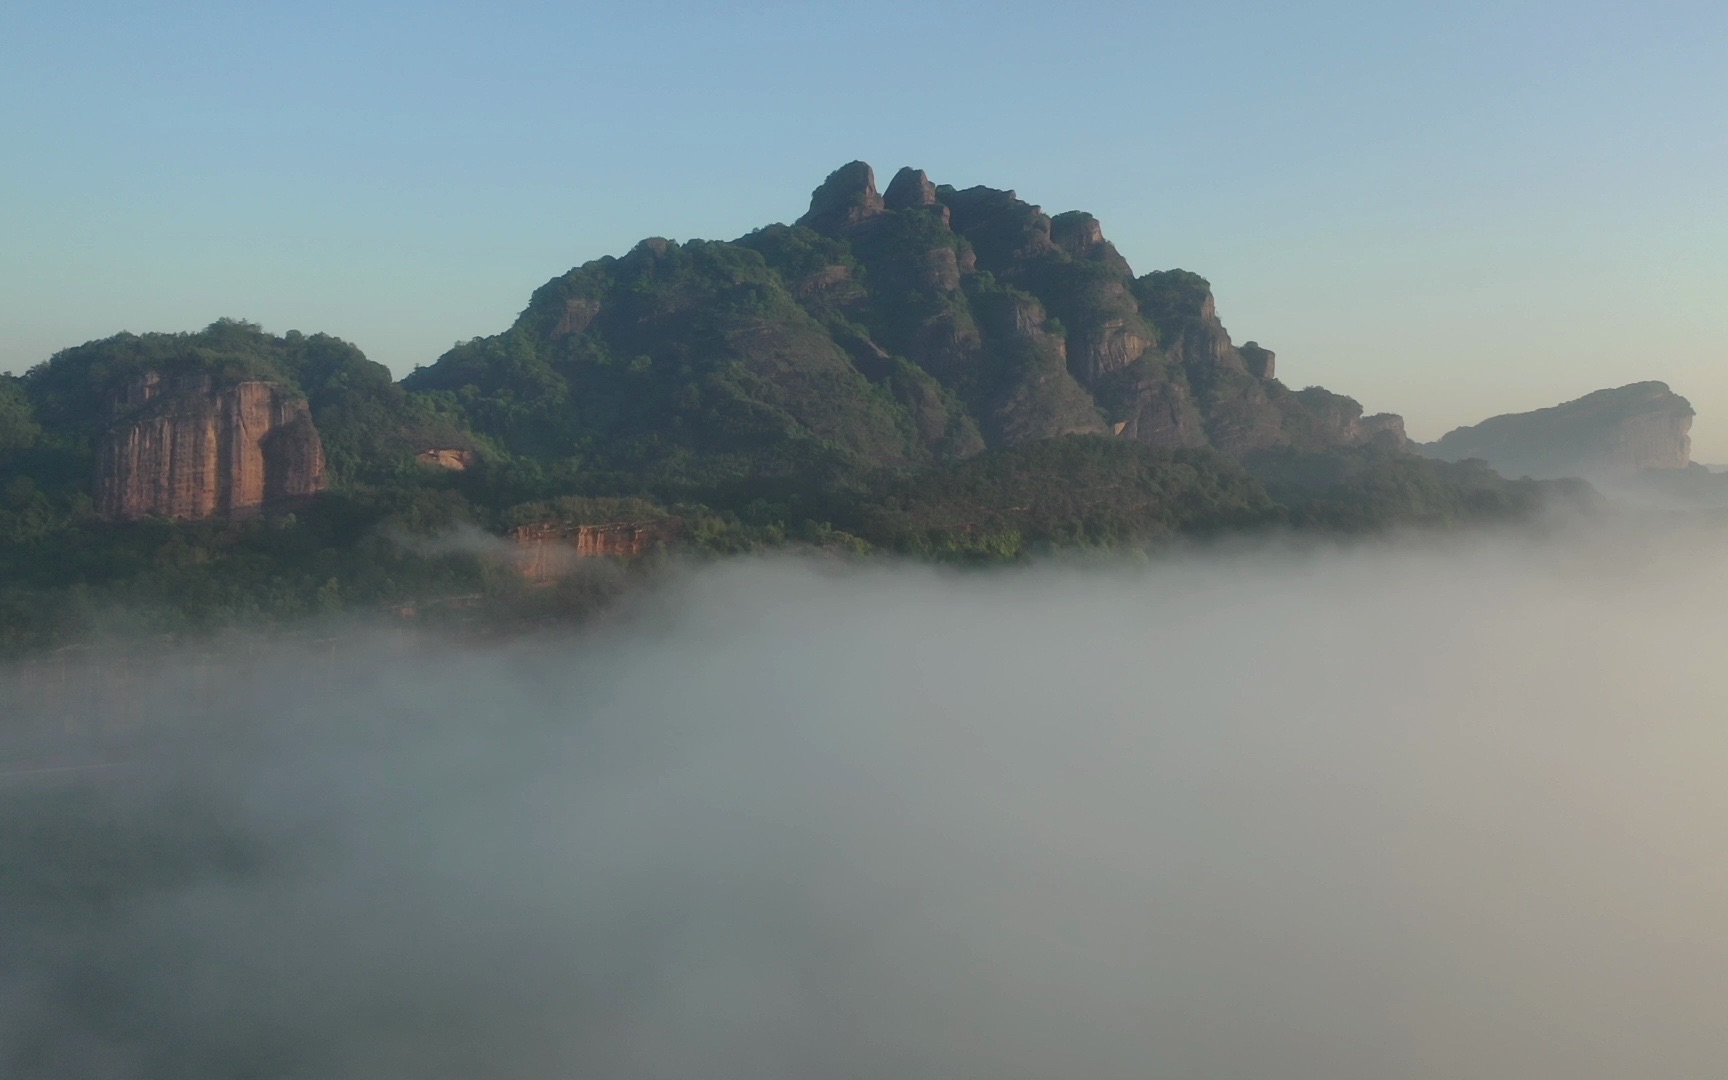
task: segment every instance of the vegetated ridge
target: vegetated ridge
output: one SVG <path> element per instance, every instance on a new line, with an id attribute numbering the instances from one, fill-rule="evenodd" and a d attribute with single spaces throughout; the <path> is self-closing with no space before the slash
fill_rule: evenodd
<path id="1" fill-rule="evenodd" d="M 1181 269 L 1136 276 L 1090 214 L 1047 215 L 1007 190 L 937 187 L 920 172 L 904 168 L 880 195 L 870 166 L 856 161 L 830 175 L 795 226 L 772 225 L 732 242 L 645 240 L 624 257 L 592 261 L 544 285 L 508 331 L 462 344 L 404 381 L 408 389 L 460 394 L 476 428 L 514 451 L 553 457 L 579 454 L 615 467 L 708 483 L 723 476 L 793 469 L 821 460 L 893 466 L 925 465 L 1064 435 L 1114 435 L 1157 450 L 1209 447 L 1236 457 L 1268 448 L 1403 444 L 1402 421 L 1391 415 L 1364 418 L 1356 401 L 1315 387 L 1293 392 L 1274 377 L 1275 354 L 1253 343 L 1236 347 L 1218 317 L 1208 281 Z"/>
<path id="2" fill-rule="evenodd" d="M 1690 429 L 1695 413 L 1690 403 L 1661 382 L 1649 381 L 1598 391 L 1553 407 L 1522 413 L 1498 415 L 1475 425 L 1457 428 L 1422 448 L 1423 452 L 1442 460 L 1481 459 L 1505 475 L 1544 478 L 1578 476 L 1602 479 L 1624 478 L 1644 470 L 1684 470 L 1690 463 Z"/>
<path id="3" fill-rule="evenodd" d="M 624 256 L 596 259 L 546 283 L 506 331 L 461 343 L 399 382 L 352 345 L 324 334 L 273 334 L 227 319 L 196 333 L 121 335 L 64 350 L 19 378 L 0 377 L 0 646 L 68 640 L 119 610 L 136 624 L 172 631 L 231 622 L 480 594 L 519 612 L 586 605 L 620 578 L 585 574 L 552 590 L 530 588 L 518 568 L 466 548 L 403 542 L 461 524 L 493 534 L 582 535 L 579 526 L 629 523 L 695 551 L 722 553 L 794 542 L 847 551 L 887 550 L 947 559 L 995 560 L 1064 547 L 1138 547 L 1172 535 L 1281 525 L 1351 530 L 1480 520 L 1525 514 L 1556 489 L 1505 481 L 1477 461 L 1451 465 L 1412 454 L 1398 416 L 1365 416 L 1355 400 L 1318 387 L 1286 388 L 1271 350 L 1228 337 L 1206 279 L 1182 269 L 1135 275 L 1089 213 L 1047 214 L 1007 190 L 943 187 L 906 168 L 880 193 L 869 165 L 856 161 L 833 172 L 794 225 L 770 225 L 731 242 L 645 240 Z"/>

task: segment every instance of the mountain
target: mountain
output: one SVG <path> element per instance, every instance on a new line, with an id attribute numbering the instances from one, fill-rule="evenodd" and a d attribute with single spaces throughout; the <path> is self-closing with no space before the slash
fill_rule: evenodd
<path id="1" fill-rule="evenodd" d="M 169 634 L 344 610 L 489 613 L 510 626 L 590 610 L 656 565 L 638 557 L 600 573 L 524 576 L 518 543 L 559 544 L 567 555 L 642 553 L 666 543 L 709 556 L 799 544 L 834 552 L 882 551 L 973 564 L 1066 549 L 1142 550 L 1171 538 L 1276 527 L 1346 532 L 1518 518 L 1555 497 L 1586 498 L 1580 485 L 1506 481 L 1478 461 L 1442 462 L 1411 453 L 1398 416 L 1364 416 L 1355 400 L 1318 387 L 1286 388 L 1271 350 L 1228 336 L 1206 279 L 1182 269 L 1136 275 L 1088 213 L 1046 214 L 1008 190 L 942 187 L 906 168 L 880 193 L 869 166 L 854 162 L 829 175 L 794 225 L 772 224 L 731 242 L 646 240 L 624 255 L 587 262 L 539 288 L 508 330 L 462 343 L 399 382 L 351 344 L 326 334 L 275 333 L 229 318 L 192 333 L 125 333 L 62 350 L 20 377 L 0 376 L 0 653 L 81 639 L 102 626 Z"/>
<path id="2" fill-rule="evenodd" d="M 1393 415 L 1364 418 L 1355 400 L 1315 387 L 1293 392 L 1274 376 L 1275 354 L 1253 342 L 1236 347 L 1218 316 L 1208 281 L 1177 269 L 1136 276 L 1089 213 L 1048 214 L 1007 190 L 937 186 L 922 172 L 905 167 L 881 193 L 870 165 L 855 161 L 830 174 L 795 225 L 770 225 L 732 242 L 645 240 L 623 257 L 591 261 L 543 285 L 508 331 L 459 345 L 404 381 L 407 389 L 459 395 L 478 430 L 515 454 L 581 458 L 649 475 L 703 480 L 811 467 L 917 466 L 1075 433 L 1121 437 L 1157 450 L 1209 447 L 1235 457 L 1274 447 L 1317 449 L 1381 440 L 1402 446 L 1402 421 Z"/>
<path id="3" fill-rule="evenodd" d="M 1442 461 L 1482 460 L 1504 475 L 1552 478 L 1571 476 L 1605 479 L 1630 476 L 1645 470 L 1682 470 L 1690 463 L 1689 429 L 1695 412 L 1689 402 L 1661 382 L 1649 381 L 1598 391 L 1553 407 L 1523 413 L 1498 415 L 1473 426 L 1457 428 L 1421 450 Z"/>

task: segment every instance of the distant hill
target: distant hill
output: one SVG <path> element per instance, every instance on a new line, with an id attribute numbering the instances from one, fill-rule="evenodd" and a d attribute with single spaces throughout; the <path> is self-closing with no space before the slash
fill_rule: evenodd
<path id="1" fill-rule="evenodd" d="M 1690 461 L 1689 429 L 1695 412 L 1689 402 L 1661 382 L 1648 381 L 1595 392 L 1551 408 L 1493 417 L 1473 426 L 1458 428 L 1422 448 L 1424 453 L 1445 461 L 1481 459 L 1506 476 L 1542 478 L 1579 477 L 1602 479 L 1624 478 L 1646 470 L 1686 470 Z"/>

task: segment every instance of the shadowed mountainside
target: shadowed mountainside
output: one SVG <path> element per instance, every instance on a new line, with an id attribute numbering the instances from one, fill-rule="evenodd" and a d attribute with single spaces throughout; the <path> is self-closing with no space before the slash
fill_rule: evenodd
<path id="1" fill-rule="evenodd" d="M 1689 402 L 1661 382 L 1647 381 L 1595 392 L 1561 405 L 1524 413 L 1498 415 L 1476 425 L 1458 428 L 1422 448 L 1424 453 L 1445 461 L 1480 459 L 1507 476 L 1612 478 L 1629 476 L 1644 470 L 1682 470 L 1690 464 L 1690 430 L 1694 412 Z"/>

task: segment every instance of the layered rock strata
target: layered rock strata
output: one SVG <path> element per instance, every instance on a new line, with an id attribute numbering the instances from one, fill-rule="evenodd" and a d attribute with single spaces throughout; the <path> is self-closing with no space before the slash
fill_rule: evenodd
<path id="1" fill-rule="evenodd" d="M 153 374 L 128 385 L 110 401 L 115 421 L 99 445 L 94 490 L 96 512 L 111 519 L 132 520 L 154 516 L 185 520 L 243 517 L 269 507 L 291 505 L 310 498 L 326 486 L 324 454 L 305 399 L 269 381 L 249 381 L 218 389 L 205 377 L 167 387 Z"/>

